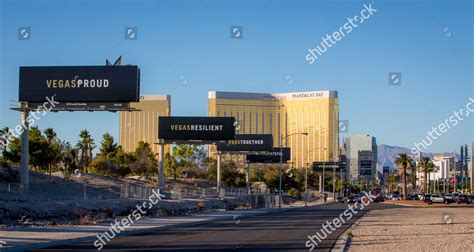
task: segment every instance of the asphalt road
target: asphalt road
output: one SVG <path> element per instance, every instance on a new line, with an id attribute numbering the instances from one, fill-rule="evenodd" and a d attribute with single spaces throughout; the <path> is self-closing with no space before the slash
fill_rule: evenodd
<path id="1" fill-rule="evenodd" d="M 233 220 L 234 219 L 208 222 L 187 227 L 181 227 L 149 232 L 137 235 L 117 237 L 109 242 L 102 250 L 114 251 L 308 251 L 305 245 L 309 235 L 314 235 L 321 229 L 321 225 L 327 221 L 331 221 L 347 209 L 347 204 L 329 204 L 331 205 L 302 208 L 296 208 L 289 211 L 275 213 Z M 340 234 L 342 233 L 368 210 L 397 207 L 386 204 L 372 203 L 369 207 L 355 214 L 353 218 L 334 231 L 320 244 L 312 251 L 330 251 Z M 90 251 L 97 250 L 91 241 L 82 243 L 49 248 L 34 251 Z"/>

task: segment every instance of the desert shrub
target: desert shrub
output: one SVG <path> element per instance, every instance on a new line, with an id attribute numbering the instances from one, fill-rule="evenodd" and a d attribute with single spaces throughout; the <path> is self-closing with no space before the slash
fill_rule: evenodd
<path id="1" fill-rule="evenodd" d="M 288 195 L 291 197 L 298 199 L 300 199 L 300 194 L 299 190 L 295 188 L 292 188 L 288 191 Z"/>

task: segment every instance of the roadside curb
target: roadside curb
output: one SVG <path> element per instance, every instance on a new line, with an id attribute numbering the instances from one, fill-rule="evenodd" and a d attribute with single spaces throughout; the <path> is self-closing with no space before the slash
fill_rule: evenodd
<path id="1" fill-rule="evenodd" d="M 407 204 L 402 203 L 390 202 L 383 202 L 381 203 L 392 205 L 396 205 L 408 207 L 415 207 L 415 206 Z"/>
<path id="2" fill-rule="evenodd" d="M 250 217 L 268 214 L 284 212 L 301 208 L 305 208 L 303 207 L 297 207 L 291 207 L 279 209 L 275 209 L 269 208 L 268 211 L 260 212 L 255 213 L 255 212 L 240 215 L 237 213 L 211 219 L 193 222 L 174 224 L 158 227 L 147 228 L 136 230 L 124 231 L 117 234 L 116 237 L 118 237 L 142 234 L 148 232 L 159 231 L 174 228 L 184 227 L 188 227 L 202 224 L 214 221 L 231 220 L 238 216 L 239 219 L 244 219 Z M 59 240 L 41 243 L 38 243 L 1 248 L 0 251 L 4 252 L 5 251 L 9 252 L 14 251 L 21 251 L 37 249 L 41 249 L 49 247 L 59 246 L 66 245 L 72 243 L 77 243 L 91 241 L 96 240 L 97 237 L 95 236 L 89 236 L 69 239 Z"/>
<path id="3" fill-rule="evenodd" d="M 347 251 L 348 247 L 350 244 L 352 240 L 352 235 L 349 234 L 359 225 L 360 221 L 360 219 L 364 217 L 366 215 L 364 214 L 345 231 L 340 235 L 335 244 L 331 250 L 331 252 L 342 252 Z"/>

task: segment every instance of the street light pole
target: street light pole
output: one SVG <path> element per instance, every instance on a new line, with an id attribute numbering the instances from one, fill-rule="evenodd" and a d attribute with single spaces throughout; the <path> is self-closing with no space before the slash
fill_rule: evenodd
<path id="1" fill-rule="evenodd" d="M 279 192 L 278 190 L 279 196 L 279 209 L 281 209 L 282 193 L 282 161 L 283 163 L 282 157 L 283 153 L 282 152 L 282 141 L 290 136 L 300 134 L 306 136 L 309 134 L 306 132 L 302 132 L 304 133 L 294 133 L 287 135 L 284 137 L 280 136 L 279 147 L 280 151 L 279 156 L 280 156 L 279 165 Z"/>
<path id="2" fill-rule="evenodd" d="M 308 195 L 308 171 L 309 163 L 307 163 L 305 171 L 305 207 L 307 207 Z"/>
<path id="3" fill-rule="evenodd" d="M 279 147 L 280 151 L 279 156 L 280 156 L 279 165 L 279 189 L 278 191 L 279 195 L 278 206 L 279 204 L 279 209 L 281 209 L 282 193 L 281 194 L 282 186 L 282 140 L 283 140 L 281 136 L 280 135 Z"/>
<path id="4" fill-rule="evenodd" d="M 343 183 L 344 185 L 343 181 L 344 183 L 343 177 L 342 166 L 340 169 L 340 178 L 341 184 L 339 193 L 340 193 L 339 197 L 340 196 L 344 197 L 343 192 Z"/>
<path id="5" fill-rule="evenodd" d="M 321 198 L 324 203 L 325 191 L 325 158 L 323 161 L 323 166 L 322 181 L 322 193 Z"/>
<path id="6" fill-rule="evenodd" d="M 307 163 L 305 175 L 305 208 L 307 205 L 307 189 L 308 185 L 307 184 L 308 174 L 309 164 L 310 166 L 309 159 L 309 154 L 313 151 L 318 149 L 322 149 L 319 147 L 312 149 L 307 152 Z M 319 175 L 319 192 L 321 196 L 321 187 L 322 183 L 321 182 L 321 175 Z M 326 147 L 323 149 L 326 150 Z"/>

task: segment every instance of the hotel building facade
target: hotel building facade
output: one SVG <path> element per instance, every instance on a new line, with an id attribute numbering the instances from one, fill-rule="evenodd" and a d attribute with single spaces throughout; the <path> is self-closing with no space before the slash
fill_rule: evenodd
<path id="1" fill-rule="evenodd" d="M 338 161 L 339 157 L 338 145 L 339 133 L 339 108 L 337 91 L 317 91 L 286 93 L 256 93 L 224 92 L 210 91 L 208 99 L 208 116 L 235 117 L 238 124 L 237 134 L 273 134 L 274 147 L 278 147 L 281 141 L 282 147 L 291 147 L 291 159 L 290 164 L 295 168 L 303 168 L 314 161 Z M 211 147 L 209 152 L 213 153 L 215 149 Z M 295 133 L 308 133 L 307 136 Z"/>
<path id="2" fill-rule="evenodd" d="M 376 139 L 375 137 L 368 135 L 350 135 L 345 141 L 347 144 L 347 161 L 346 166 L 348 169 L 347 173 L 349 179 L 352 183 L 365 182 L 370 182 L 375 183 L 377 177 L 378 155 Z"/>
<path id="3" fill-rule="evenodd" d="M 135 111 L 128 112 L 124 111 L 119 113 L 119 144 L 121 145 L 125 152 L 131 152 L 135 151 L 140 141 L 149 143 L 152 150 L 155 154 L 160 153 L 160 146 L 154 143 L 158 143 L 158 116 L 170 116 L 171 110 L 171 99 L 169 95 L 145 95 L 141 97 L 139 102 L 129 104 Z M 166 148 L 164 152 L 168 152 Z"/>

